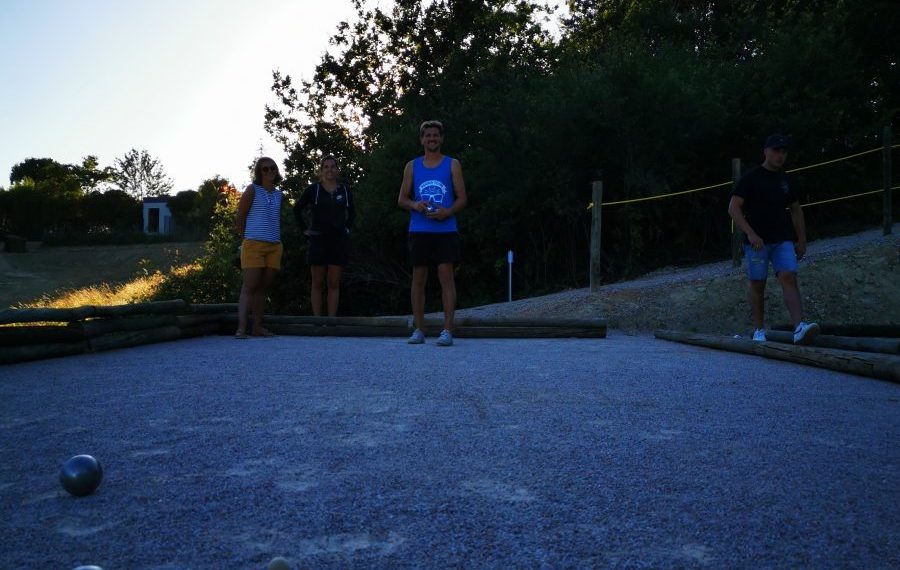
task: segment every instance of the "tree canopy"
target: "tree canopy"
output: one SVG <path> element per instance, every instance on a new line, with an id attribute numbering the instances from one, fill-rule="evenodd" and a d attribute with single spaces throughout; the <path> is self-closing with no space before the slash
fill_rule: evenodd
<path id="1" fill-rule="evenodd" d="M 173 188 L 173 183 L 166 174 L 162 165 L 158 159 L 151 156 L 147 150 L 132 149 L 123 156 L 115 160 L 114 183 L 121 190 L 140 200 L 146 197 L 159 196 L 166 194 Z"/>
<path id="2" fill-rule="evenodd" d="M 886 0 L 744 1 L 570 0 L 557 35 L 548 33 L 551 10 L 537 2 L 498 0 L 397 0 L 389 10 L 358 0 L 355 21 L 340 24 L 312 77 L 297 86 L 291 76 L 273 71 L 273 103 L 266 108 L 266 127 L 288 151 L 286 187 L 296 192 L 314 177 L 319 156 L 331 152 L 341 159 L 344 175 L 357 189 L 358 221 L 355 263 L 347 270 L 350 282 L 395 284 L 408 280 L 404 243 L 406 215 L 395 206 L 403 165 L 420 152 L 416 126 L 433 117 L 446 124 L 445 152 L 461 160 L 471 203 L 460 219 L 465 259 L 458 269 L 461 304 L 495 300 L 504 293 L 506 249 L 516 250 L 516 273 L 527 294 L 587 284 L 591 181 L 603 177 L 605 202 L 650 196 L 731 180 L 731 158 L 740 158 L 746 168 L 761 161 L 762 140 L 771 132 L 787 132 L 795 141 L 788 166 L 814 163 L 878 145 L 882 127 L 895 120 L 898 107 L 898 47 L 890 38 L 900 19 L 900 4 Z M 727 256 L 730 233 L 726 189 L 603 210 L 604 273 L 611 281 L 665 264 L 697 262 Z M 801 176 L 805 201 L 842 195 L 878 180 L 881 172 L 865 161 Z M 811 234 L 839 224 L 859 227 L 878 223 L 877 208 L 865 200 L 818 211 L 810 222 Z"/>
<path id="3" fill-rule="evenodd" d="M 147 151 L 132 150 L 117 162 L 122 169 L 101 166 L 95 154 L 84 157 L 80 164 L 65 164 L 50 158 L 28 158 L 13 166 L 10 177 L 13 185 L 7 190 L 0 188 L 0 230 L 22 235 L 35 240 L 50 240 L 55 243 L 102 242 L 141 239 L 141 195 L 158 195 L 169 190 L 171 185 L 158 160 L 151 157 Z M 206 235 L 213 209 L 220 193 L 229 190 L 230 184 L 219 176 L 206 181 L 189 201 L 189 205 L 183 213 L 181 237 L 199 239 Z"/>

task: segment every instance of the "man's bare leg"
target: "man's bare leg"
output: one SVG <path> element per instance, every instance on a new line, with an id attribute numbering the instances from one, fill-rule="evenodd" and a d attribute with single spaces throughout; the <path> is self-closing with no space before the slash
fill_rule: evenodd
<path id="1" fill-rule="evenodd" d="M 795 329 L 801 321 L 802 317 L 802 299 L 800 293 L 796 274 L 791 272 L 782 271 L 777 276 L 782 288 L 783 298 L 786 306 L 788 310 L 792 325 Z"/>
<path id="2" fill-rule="evenodd" d="M 413 270 L 411 286 L 411 303 L 414 320 L 415 328 L 424 331 L 425 288 L 428 274 L 428 265 L 422 266 L 414 266 Z"/>
<path id="3" fill-rule="evenodd" d="M 452 332 L 457 296 L 455 285 L 454 267 L 452 263 L 443 263 L 438 265 L 438 275 L 442 290 L 442 302 L 444 314 L 444 329 Z"/>
<path id="4" fill-rule="evenodd" d="M 756 329 L 764 329 L 764 300 L 766 280 L 750 280 L 748 288 L 748 297 L 750 301 L 753 324 Z"/>

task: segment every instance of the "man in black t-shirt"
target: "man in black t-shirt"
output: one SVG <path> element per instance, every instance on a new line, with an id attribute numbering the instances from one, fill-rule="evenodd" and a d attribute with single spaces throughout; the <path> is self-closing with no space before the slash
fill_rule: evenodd
<path id="1" fill-rule="evenodd" d="M 797 280 L 797 262 L 806 253 L 806 233 L 804 216 L 797 197 L 783 169 L 789 142 L 785 135 L 773 134 L 767 138 L 764 148 L 765 162 L 745 173 L 732 191 L 728 211 L 734 222 L 745 234 L 745 252 L 749 282 L 749 293 L 755 330 L 753 341 L 765 341 L 764 308 L 764 295 L 770 262 L 782 287 L 784 300 L 794 327 L 793 341 L 797 344 L 810 344 L 819 332 L 819 325 L 802 321 L 802 303 Z"/>

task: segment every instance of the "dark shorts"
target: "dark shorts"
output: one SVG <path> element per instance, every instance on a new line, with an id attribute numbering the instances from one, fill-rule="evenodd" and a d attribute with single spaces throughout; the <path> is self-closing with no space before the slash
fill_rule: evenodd
<path id="1" fill-rule="evenodd" d="M 321 235 L 308 236 L 309 246 L 307 260 L 309 265 L 314 266 L 326 266 L 330 265 L 339 266 L 347 266 L 349 255 L 349 238 L 345 235 Z"/>
<path id="2" fill-rule="evenodd" d="M 459 234 L 455 232 L 449 233 L 410 233 L 408 237 L 408 246 L 410 261 L 413 266 L 423 266 L 457 262 L 461 259 Z"/>

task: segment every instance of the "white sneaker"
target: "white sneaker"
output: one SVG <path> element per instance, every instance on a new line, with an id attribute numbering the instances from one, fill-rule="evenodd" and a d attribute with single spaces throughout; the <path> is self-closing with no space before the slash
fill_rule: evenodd
<path id="1" fill-rule="evenodd" d="M 753 335 L 752 340 L 756 342 L 764 342 L 767 340 L 766 335 L 764 329 L 756 329 Z"/>
<path id="2" fill-rule="evenodd" d="M 414 330 L 414 331 L 407 341 L 408 344 L 421 344 L 425 343 L 425 336 L 423 332 L 418 328 Z"/>
<path id="3" fill-rule="evenodd" d="M 438 346 L 453 346 L 453 341 L 452 334 L 448 330 L 444 329 L 440 334 L 438 338 L 435 343 Z"/>
<path id="4" fill-rule="evenodd" d="M 818 335 L 820 331 L 820 326 L 816 323 L 806 323 L 802 322 L 797 325 L 793 335 L 793 340 L 794 344 L 805 345 L 811 344 Z"/>

